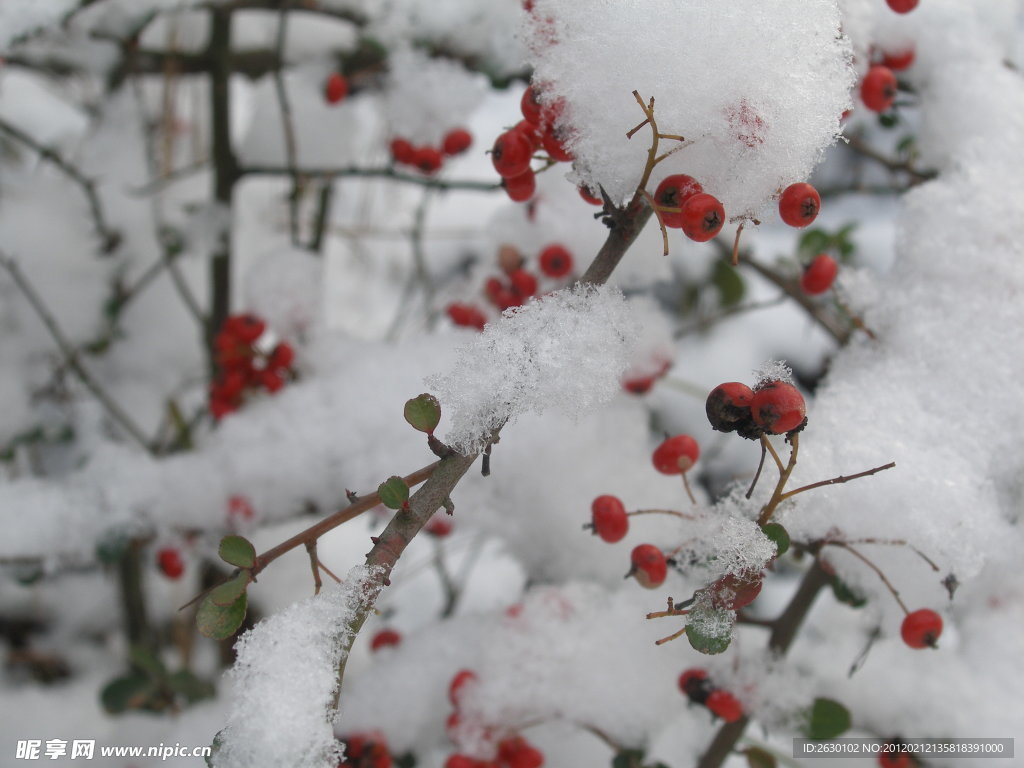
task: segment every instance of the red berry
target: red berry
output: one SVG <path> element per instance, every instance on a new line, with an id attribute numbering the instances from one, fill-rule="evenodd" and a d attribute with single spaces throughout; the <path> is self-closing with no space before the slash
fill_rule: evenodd
<path id="1" fill-rule="evenodd" d="M 614 543 L 624 538 L 628 531 L 629 523 L 627 513 L 621 500 L 611 495 L 601 495 L 592 502 L 592 524 L 595 534 L 607 543 Z"/>
<path id="2" fill-rule="evenodd" d="M 696 242 L 705 242 L 713 238 L 723 227 L 725 220 L 725 213 L 722 204 L 710 194 L 699 193 L 689 197 L 683 205 L 681 214 L 682 228 L 685 235 Z"/>
<path id="3" fill-rule="evenodd" d="M 268 366 L 275 369 L 281 369 L 290 368 L 295 356 L 294 349 L 286 342 L 279 342 L 272 350 L 268 359 Z"/>
<path id="4" fill-rule="evenodd" d="M 530 161 L 532 157 L 533 147 L 530 141 L 524 133 L 513 129 L 498 136 L 493 146 L 491 158 L 495 169 L 499 175 L 506 179 L 522 175 L 529 170 Z"/>
<path id="5" fill-rule="evenodd" d="M 211 389 L 211 395 L 218 398 L 230 401 L 237 400 L 241 395 L 245 387 L 247 379 L 245 373 L 238 369 L 234 368 L 226 371 L 222 378 L 217 383 L 216 381 Z"/>
<path id="6" fill-rule="evenodd" d="M 732 610 L 737 610 L 750 604 L 756 599 L 762 588 L 762 575 L 755 571 L 738 575 L 730 573 L 713 582 L 707 589 L 710 594 L 711 602 L 714 606 Z"/>
<path id="7" fill-rule="evenodd" d="M 469 304 L 453 303 L 447 307 L 446 311 L 451 320 L 457 325 L 468 327 L 474 327 L 482 331 L 486 323 L 486 317 L 481 310 L 474 306 Z"/>
<path id="8" fill-rule="evenodd" d="M 871 67 L 863 79 L 860 92 L 862 101 L 869 110 L 880 113 L 886 111 L 894 102 L 897 92 L 897 79 L 894 73 L 886 66 L 879 64 Z"/>
<path id="9" fill-rule="evenodd" d="M 678 680 L 678 684 L 681 691 L 692 701 L 699 704 L 705 704 L 712 689 L 708 678 L 708 674 L 705 670 L 697 668 L 692 668 L 684 671 L 680 676 Z"/>
<path id="10" fill-rule="evenodd" d="M 210 400 L 209 409 L 212 417 L 218 422 L 225 416 L 236 411 L 238 408 L 237 404 L 223 399 L 216 398 Z"/>
<path id="11" fill-rule="evenodd" d="M 515 202 L 525 202 L 532 198 L 536 190 L 536 180 L 534 171 L 527 167 L 524 172 L 516 176 L 503 178 L 502 185 L 511 200 Z"/>
<path id="12" fill-rule="evenodd" d="M 246 314 L 232 315 L 225 319 L 222 331 L 225 335 L 233 337 L 246 344 L 254 343 L 264 332 L 266 327 L 264 321 L 255 315 L 246 312 Z"/>
<path id="13" fill-rule="evenodd" d="M 689 470 L 697 461 L 700 452 L 699 445 L 690 435 L 678 435 L 664 440 L 653 453 L 652 459 L 655 469 L 664 474 L 681 474 Z"/>
<path id="14" fill-rule="evenodd" d="M 541 125 L 543 107 L 538 98 L 538 91 L 531 85 L 526 88 L 521 98 L 520 106 L 524 119 L 529 123 L 535 126 Z"/>
<path id="15" fill-rule="evenodd" d="M 326 101 L 330 104 L 336 104 L 341 102 L 348 95 L 349 89 L 349 84 L 346 78 L 341 73 L 335 72 L 328 76 L 325 84 L 324 91 Z"/>
<path id="16" fill-rule="evenodd" d="M 816 189 L 810 184 L 804 182 L 789 185 L 782 193 L 779 200 L 779 211 L 781 219 L 789 226 L 798 227 L 805 227 L 811 224 L 817 216 L 820 209 L 820 197 Z"/>
<path id="17" fill-rule="evenodd" d="M 542 145 L 542 137 L 539 128 L 535 125 L 525 120 L 521 120 L 511 129 L 521 133 L 529 140 L 534 151 L 538 150 Z"/>
<path id="18" fill-rule="evenodd" d="M 175 580 L 179 579 L 184 573 L 184 562 L 180 553 L 176 548 L 161 548 L 157 553 L 157 562 L 161 571 L 168 579 Z"/>
<path id="19" fill-rule="evenodd" d="M 544 762 L 544 754 L 521 736 L 516 736 L 504 740 L 498 744 L 498 761 L 502 768 L 540 768 Z"/>
<path id="20" fill-rule="evenodd" d="M 425 533 L 439 538 L 447 536 L 451 533 L 454 527 L 452 517 L 445 512 L 437 512 L 429 519 L 424 527 Z"/>
<path id="21" fill-rule="evenodd" d="M 563 246 L 559 244 L 552 244 L 545 247 L 539 255 L 539 264 L 541 272 L 551 278 L 560 278 L 569 274 L 573 267 L 573 259 L 571 253 Z"/>
<path id="22" fill-rule="evenodd" d="M 424 145 L 418 148 L 414 151 L 413 160 L 413 164 L 422 172 L 426 174 L 432 174 L 440 170 L 443 164 L 443 157 L 440 151 L 436 148 Z"/>
<path id="23" fill-rule="evenodd" d="M 685 174 L 675 174 L 667 177 L 659 184 L 654 195 L 654 199 L 657 205 L 669 208 L 678 208 L 680 211 L 660 212 L 662 221 L 666 227 L 677 228 L 683 228 L 683 220 L 682 207 L 689 199 L 695 195 L 703 193 L 703 187 L 692 177 Z"/>
<path id="24" fill-rule="evenodd" d="M 472 136 L 469 131 L 463 128 L 456 128 L 446 134 L 442 142 L 443 150 L 446 155 L 452 156 L 460 154 L 468 150 L 472 143 Z"/>
<path id="25" fill-rule="evenodd" d="M 587 203 L 592 205 L 603 206 L 603 201 L 599 196 L 592 194 L 591 190 L 582 185 L 577 188 L 581 198 Z"/>
<path id="26" fill-rule="evenodd" d="M 915 50 L 912 46 L 904 50 L 896 52 L 887 52 L 883 54 L 882 65 L 893 71 L 902 71 L 908 69 L 913 63 L 915 59 Z"/>
<path id="27" fill-rule="evenodd" d="M 458 708 L 461 700 L 465 693 L 466 685 L 472 686 L 478 679 L 476 673 L 468 669 L 462 669 L 455 674 L 452 679 L 449 686 L 448 696 L 450 701 L 454 707 Z"/>
<path id="28" fill-rule="evenodd" d="M 637 395 L 643 395 L 650 391 L 653 387 L 657 377 L 653 375 L 627 379 L 622 382 L 623 388 L 629 393 Z"/>
<path id="29" fill-rule="evenodd" d="M 565 148 L 564 144 L 565 138 L 561 129 L 556 129 L 552 124 L 542 133 L 542 144 L 544 149 L 553 160 L 560 162 L 571 162 L 574 158 L 572 154 Z"/>
<path id="30" fill-rule="evenodd" d="M 912 753 L 901 750 L 896 751 L 883 751 L 878 754 L 878 765 L 882 768 L 913 768 L 917 765 Z M 895 745 L 901 743 L 897 737 L 893 739 L 886 739 L 884 743 Z"/>
<path id="31" fill-rule="evenodd" d="M 538 287 L 537 279 L 533 274 L 524 269 L 518 269 L 508 273 L 509 282 L 511 283 L 513 291 L 520 297 L 527 298 L 536 294 Z"/>
<path id="32" fill-rule="evenodd" d="M 396 137 L 391 141 L 390 146 L 391 154 L 395 162 L 407 165 L 413 165 L 416 151 L 414 146 L 407 140 L 400 137 Z"/>
<path id="33" fill-rule="evenodd" d="M 355 768 L 391 768 L 392 762 L 385 737 L 377 732 L 352 734 L 344 739 L 345 745 L 345 758 L 340 766 L 351 766 Z"/>
<path id="34" fill-rule="evenodd" d="M 275 371 L 268 369 L 260 370 L 259 379 L 260 385 L 270 393 L 276 393 L 284 387 L 285 382 L 283 377 Z"/>
<path id="35" fill-rule="evenodd" d="M 400 645 L 402 638 L 399 632 L 392 629 L 387 628 L 379 631 L 371 638 L 371 651 L 377 651 L 385 647 Z"/>
<path id="36" fill-rule="evenodd" d="M 228 509 L 227 514 L 229 522 L 248 522 L 254 519 L 256 513 L 247 497 L 240 495 L 231 495 L 228 500 Z"/>
<path id="37" fill-rule="evenodd" d="M 728 723 L 737 722 L 743 715 L 743 711 L 742 704 L 732 694 L 727 691 L 719 689 L 711 692 L 705 703 L 708 709 L 713 713 Z"/>
<path id="38" fill-rule="evenodd" d="M 821 294 L 829 290 L 838 272 L 838 264 L 833 258 L 826 254 L 818 254 L 804 270 L 800 280 L 800 285 L 803 292 L 812 295 Z"/>
<path id="39" fill-rule="evenodd" d="M 751 412 L 754 422 L 766 432 L 770 434 L 783 434 L 796 429 L 804 422 L 806 411 L 804 398 L 793 385 L 780 381 L 771 381 L 760 386 L 755 390 L 751 403 Z"/>
<path id="40" fill-rule="evenodd" d="M 904 14 L 914 10 L 918 4 L 919 0 L 886 0 L 891 10 L 897 13 Z"/>
<path id="41" fill-rule="evenodd" d="M 727 432 L 734 431 L 741 422 L 750 418 L 750 404 L 753 397 L 753 392 L 747 385 L 737 382 L 728 382 L 720 385 L 711 391 L 706 402 L 706 413 L 712 428 L 718 431 Z"/>
<path id="42" fill-rule="evenodd" d="M 629 575 L 633 575 L 643 587 L 651 589 L 656 588 L 664 582 L 667 576 L 667 561 L 661 550 L 655 546 L 650 544 L 636 545 L 631 554 L 631 562 L 632 566 Z"/>
<path id="43" fill-rule="evenodd" d="M 936 643 L 942 631 L 943 623 L 941 616 L 937 613 L 929 609 L 921 609 L 910 613 L 904 619 L 901 626 L 901 635 L 904 642 L 912 648 L 936 647 Z"/>
<path id="44" fill-rule="evenodd" d="M 444 765 L 444 768 L 478 768 L 479 761 L 471 757 L 457 753 L 455 753 L 448 757 Z"/>

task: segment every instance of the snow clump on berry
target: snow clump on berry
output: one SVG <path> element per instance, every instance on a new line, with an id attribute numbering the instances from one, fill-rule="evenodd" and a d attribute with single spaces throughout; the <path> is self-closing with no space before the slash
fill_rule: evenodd
<path id="1" fill-rule="evenodd" d="M 778 360 L 766 360 L 753 370 L 755 386 L 764 384 L 768 382 L 779 381 L 793 385 L 793 375 L 792 370 L 785 362 Z"/>
<path id="2" fill-rule="evenodd" d="M 774 3 L 653 0 L 609 4 L 596 14 L 590 4 L 566 0 L 535 0 L 533 13 L 524 16 L 535 82 L 543 85 L 541 101 L 565 100 L 562 118 L 567 147 L 578 161 L 576 180 L 596 189 L 600 183 L 616 203 L 630 199 L 641 177 L 649 144 L 649 130 L 627 140 L 624 134 L 644 119 L 631 91 L 636 90 L 645 101 L 653 96 L 659 131 L 685 136 L 689 144 L 659 166 L 655 185 L 664 175 L 687 172 L 722 202 L 729 216 L 755 215 L 771 201 L 782 186 L 805 180 L 840 131 L 840 116 L 850 105 L 849 93 L 854 81 L 850 42 L 839 33 L 840 17 L 834 0 L 783 0 Z M 660 151 L 671 150 L 677 142 L 663 139 Z"/>
<path id="3" fill-rule="evenodd" d="M 480 452 L 493 430 L 527 412 L 542 413 L 551 407 L 575 419 L 593 407 L 611 399 L 619 390 L 619 380 L 628 363 L 640 328 L 619 289 L 607 287 L 578 286 L 551 294 L 505 313 L 501 321 L 487 325 L 483 332 L 459 351 L 459 361 L 451 373 L 431 377 L 426 383 L 452 417 L 452 428 L 445 441 L 461 452 Z"/>

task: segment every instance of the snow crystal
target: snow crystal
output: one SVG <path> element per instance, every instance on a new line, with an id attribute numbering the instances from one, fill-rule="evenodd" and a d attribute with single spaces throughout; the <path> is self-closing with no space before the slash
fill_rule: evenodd
<path id="1" fill-rule="evenodd" d="M 374 570 L 359 566 L 349 571 L 341 586 L 328 586 L 317 596 L 298 603 L 259 624 L 240 638 L 236 645 L 237 661 L 230 674 L 235 686 L 235 695 L 227 724 L 219 735 L 219 747 L 213 759 L 216 768 L 281 768 L 292 766 L 299 768 L 334 767 L 340 759 L 340 746 L 334 738 L 332 724 L 337 671 L 347 630 L 364 587 L 375 575 Z"/>
<path id="2" fill-rule="evenodd" d="M 655 114 L 660 132 L 685 136 L 686 147 L 660 165 L 653 182 L 670 173 L 687 172 L 722 201 L 728 216 L 755 215 L 783 186 L 805 179 L 838 134 L 840 114 L 848 107 L 853 75 L 849 42 L 839 34 L 840 19 L 833 0 L 788 0 L 774 3 L 654 0 L 603 4 L 599 13 L 590 4 L 561 0 L 536 0 L 526 34 L 535 69 L 534 82 L 543 84 L 546 101 L 565 100 L 561 122 L 570 135 L 567 142 L 576 157 L 578 172 L 592 186 L 602 185 L 614 200 L 628 200 L 639 182 L 649 144 L 649 130 L 627 140 L 625 133 L 645 119 L 631 92 L 656 99 Z M 674 141 L 664 140 L 660 151 L 670 150 Z"/>
<path id="3" fill-rule="evenodd" d="M 620 291 L 606 287 L 579 286 L 552 294 L 505 313 L 502 321 L 489 324 L 475 340 L 461 349 L 454 372 L 429 378 L 427 382 L 447 412 L 451 413 L 453 428 L 445 439 L 460 452 L 477 452 L 483 449 L 492 431 L 525 412 L 542 413 L 552 407 L 574 418 L 611 397 L 619 390 L 619 380 L 628 363 L 632 341 L 638 333 L 637 325 Z"/>
<path id="4" fill-rule="evenodd" d="M 785 362 L 777 360 L 767 360 L 753 370 L 755 385 L 773 381 L 780 381 L 789 383 L 793 383 L 792 370 Z"/>

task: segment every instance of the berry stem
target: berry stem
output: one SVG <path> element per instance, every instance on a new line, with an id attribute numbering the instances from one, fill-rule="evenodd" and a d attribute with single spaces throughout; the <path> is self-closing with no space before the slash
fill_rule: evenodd
<path id="1" fill-rule="evenodd" d="M 784 500 L 800 493 L 816 488 L 831 485 L 845 483 L 863 477 L 870 476 L 882 471 L 896 467 L 895 462 L 890 462 L 888 464 L 848 476 L 839 476 L 800 487 L 782 494 L 781 500 Z"/>
<path id="2" fill-rule="evenodd" d="M 761 439 L 765 441 L 780 467 L 780 476 L 771 498 L 762 511 L 757 521 L 760 526 L 764 526 L 770 519 L 776 508 L 783 499 L 783 490 L 796 465 L 799 446 L 799 433 L 793 433 L 790 438 L 791 451 L 788 463 L 783 470 L 774 449 L 763 435 Z"/>
<path id="3" fill-rule="evenodd" d="M 687 472 L 683 471 L 681 474 L 684 487 L 689 498 L 691 502 L 695 507 L 698 503 L 693 494 L 690 486 L 688 481 Z"/>
<path id="4" fill-rule="evenodd" d="M 671 635 L 667 636 L 655 641 L 655 646 L 660 646 L 664 644 L 679 638 L 685 633 L 687 629 L 686 624 L 680 629 Z"/>
<path id="5" fill-rule="evenodd" d="M 877 574 L 898 603 L 905 614 L 910 614 L 909 610 L 900 597 L 898 592 L 885 575 L 883 571 L 868 558 L 848 544 L 843 542 L 838 542 L 828 541 L 824 544 L 842 548 L 848 551 L 867 565 Z"/>
<path id="6" fill-rule="evenodd" d="M 655 508 L 653 509 L 646 509 L 631 511 L 627 512 L 627 516 L 641 515 L 646 514 L 660 514 L 669 515 L 692 520 L 697 518 L 694 515 L 678 511 L 666 509 Z"/>
<path id="7" fill-rule="evenodd" d="M 784 471 L 784 466 L 777 452 L 766 435 L 761 435 L 760 441 L 761 441 L 763 449 L 768 451 L 772 456 L 780 473 Z"/>
<path id="8" fill-rule="evenodd" d="M 739 248 L 741 236 L 745 222 L 741 221 L 737 228 L 732 251 L 731 260 L 732 266 L 734 267 L 738 266 L 739 258 Z"/>
<path id="9" fill-rule="evenodd" d="M 318 564 L 317 549 L 317 540 L 306 541 L 305 545 L 309 558 L 314 581 L 314 595 L 319 595 L 322 585 Z"/>
<path id="10" fill-rule="evenodd" d="M 658 206 L 653 198 L 646 190 L 642 190 L 643 197 L 654 212 L 660 229 L 663 241 L 663 256 L 669 256 L 669 243 L 667 230 L 662 215 L 662 208 Z"/>
<path id="11" fill-rule="evenodd" d="M 941 572 L 940 567 L 930 558 L 920 550 L 905 540 L 886 540 L 870 538 L 849 540 L 844 543 L 851 544 L 871 544 L 901 546 L 905 546 L 911 550 L 927 563 L 935 572 Z"/>
<path id="12" fill-rule="evenodd" d="M 750 499 L 762 472 L 767 452 L 765 443 L 766 439 L 762 434 L 761 439 L 761 456 L 755 474 L 749 487 L 745 495 L 745 499 Z"/>

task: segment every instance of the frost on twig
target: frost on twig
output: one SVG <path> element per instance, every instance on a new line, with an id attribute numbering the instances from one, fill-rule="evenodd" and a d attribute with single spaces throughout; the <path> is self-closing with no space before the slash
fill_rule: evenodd
<path id="1" fill-rule="evenodd" d="M 639 336 L 639 328 L 620 291 L 606 287 L 578 286 L 551 294 L 507 313 L 500 322 L 489 324 L 475 340 L 461 349 L 453 372 L 431 378 L 427 384 L 452 415 L 452 428 L 445 441 L 463 454 L 478 453 L 485 447 L 486 439 L 496 428 L 526 412 L 541 413 L 552 407 L 573 418 L 609 399 L 619 390 L 619 380 L 630 360 L 631 343 Z"/>

